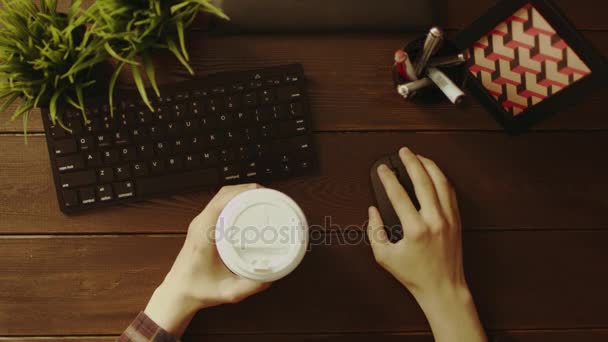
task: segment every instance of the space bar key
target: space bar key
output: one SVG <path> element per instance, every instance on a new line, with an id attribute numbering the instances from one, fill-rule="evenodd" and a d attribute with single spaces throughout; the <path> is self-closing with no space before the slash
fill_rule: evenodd
<path id="1" fill-rule="evenodd" d="M 206 169 L 204 170 L 200 170 L 154 177 L 148 178 L 143 178 L 136 180 L 136 191 L 139 196 L 148 196 L 161 194 L 165 194 L 169 195 L 173 192 L 182 191 L 190 189 L 194 189 L 206 186 L 218 185 L 220 181 L 218 169 Z"/>

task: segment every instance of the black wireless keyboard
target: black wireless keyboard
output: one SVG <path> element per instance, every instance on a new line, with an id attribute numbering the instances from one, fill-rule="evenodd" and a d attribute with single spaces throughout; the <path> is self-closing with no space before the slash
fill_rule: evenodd
<path id="1" fill-rule="evenodd" d="M 302 65 L 297 64 L 254 71 L 221 73 L 198 80 L 187 81 L 160 88 L 162 97 L 152 99 L 155 111 L 151 112 L 139 99 L 139 95 L 133 92 L 117 94 L 113 117 L 105 99 L 86 103 L 87 123 L 85 123 L 81 112 L 73 109 L 65 110 L 63 124 L 73 132 L 68 132 L 58 125 L 52 125 L 47 111 L 42 112 L 56 188 L 61 210 L 67 213 L 183 192 L 229 184 L 269 180 L 309 173 L 316 163 L 311 138 L 311 121 Z"/>

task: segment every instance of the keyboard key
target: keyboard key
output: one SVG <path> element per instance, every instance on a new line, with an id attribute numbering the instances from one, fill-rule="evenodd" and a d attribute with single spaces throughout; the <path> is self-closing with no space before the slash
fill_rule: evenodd
<path id="1" fill-rule="evenodd" d="M 98 197 L 99 201 L 104 202 L 110 201 L 112 200 L 114 195 L 113 196 L 112 186 L 108 184 L 109 185 L 100 185 L 96 187 L 97 199 Z"/>
<path id="2" fill-rule="evenodd" d="M 226 183 L 233 183 L 238 181 L 242 178 L 241 177 L 239 168 L 235 165 L 227 165 L 222 167 L 222 177 Z"/>
<path id="3" fill-rule="evenodd" d="M 62 174 L 59 175 L 60 183 L 60 188 L 71 188 L 83 186 L 93 184 L 96 182 L 96 176 L 94 170 L 88 170 L 84 171 L 74 172 Z"/>
<path id="4" fill-rule="evenodd" d="M 158 157 L 165 158 L 169 156 L 170 154 L 170 150 L 168 144 L 165 142 L 158 142 L 154 145 L 155 155 Z"/>
<path id="5" fill-rule="evenodd" d="M 228 96 L 226 98 L 226 108 L 229 110 L 237 110 L 241 107 L 242 97 L 239 93 L 234 95 Z"/>
<path id="6" fill-rule="evenodd" d="M 182 139 L 176 139 L 172 144 L 172 151 L 174 155 L 180 155 L 184 153 L 189 150 L 189 147 L 186 141 Z"/>
<path id="7" fill-rule="evenodd" d="M 257 162 L 249 162 L 244 165 L 244 177 L 250 180 L 256 178 L 258 174 Z"/>
<path id="8" fill-rule="evenodd" d="M 216 166 L 219 160 L 218 161 L 218 156 L 217 152 L 213 151 L 207 151 L 202 153 L 202 161 L 205 166 L 208 167 Z"/>
<path id="9" fill-rule="evenodd" d="M 290 86 L 282 87 L 277 89 L 277 99 L 279 102 L 283 102 L 292 101 L 296 99 L 302 98 L 302 94 L 300 90 L 297 86 L 292 85 Z"/>
<path id="10" fill-rule="evenodd" d="M 263 139 L 270 139 L 272 136 L 272 127 L 268 124 L 263 124 L 265 125 L 261 125 L 259 129 L 259 137 Z"/>
<path id="11" fill-rule="evenodd" d="M 156 141 L 162 140 L 166 138 L 166 128 L 158 125 L 153 125 L 148 128 L 148 130 L 149 136 L 151 140 Z"/>
<path id="12" fill-rule="evenodd" d="M 211 89 L 211 92 L 214 94 L 224 94 L 226 91 L 225 87 L 221 86 L 216 86 Z"/>
<path id="13" fill-rule="evenodd" d="M 283 164 L 279 167 L 279 171 L 282 176 L 289 176 L 291 175 L 293 171 L 291 166 L 287 163 L 284 164 Z"/>
<path id="14" fill-rule="evenodd" d="M 129 132 L 127 128 L 123 127 L 124 128 L 121 128 L 115 132 L 114 133 L 114 143 L 117 145 L 129 144 L 131 141 L 129 134 Z"/>
<path id="15" fill-rule="evenodd" d="M 80 199 L 80 203 L 83 204 L 91 204 L 96 202 L 96 200 L 95 191 L 93 187 L 88 187 L 84 188 L 78 189 L 78 191 Z"/>
<path id="16" fill-rule="evenodd" d="M 203 130 L 212 130 L 216 128 L 217 126 L 217 117 L 211 116 L 209 117 L 205 117 L 200 120 L 200 128 Z"/>
<path id="17" fill-rule="evenodd" d="M 53 142 L 53 149 L 55 154 L 58 155 L 63 155 L 73 153 L 77 151 L 77 146 L 75 141 L 71 139 L 67 139 L 63 140 L 58 140 Z"/>
<path id="18" fill-rule="evenodd" d="M 85 165 L 84 160 L 82 156 L 78 154 L 74 155 L 64 156 L 56 158 L 57 167 L 60 172 L 84 169 Z"/>
<path id="19" fill-rule="evenodd" d="M 258 123 L 264 123 L 271 122 L 273 118 L 273 112 L 272 107 L 268 106 L 264 107 L 258 108 L 254 111 L 254 120 Z"/>
<path id="20" fill-rule="evenodd" d="M 150 159 L 154 157 L 153 145 L 151 144 L 143 144 L 137 146 L 137 155 L 139 159 Z"/>
<path id="21" fill-rule="evenodd" d="M 253 159 L 255 155 L 254 153 L 254 149 L 250 146 L 240 146 L 237 150 L 238 155 L 238 159 L 247 161 Z"/>
<path id="22" fill-rule="evenodd" d="M 88 153 L 84 153 L 84 159 L 88 168 L 95 167 L 97 167 L 101 165 L 101 157 L 99 152 L 86 152 Z"/>
<path id="23" fill-rule="evenodd" d="M 222 99 L 217 97 L 213 98 L 210 98 L 205 101 L 205 110 L 209 113 L 217 113 L 222 110 L 224 109 L 224 103 Z"/>
<path id="24" fill-rule="evenodd" d="M 64 129 L 64 128 L 57 124 L 57 125 L 51 127 L 50 132 L 51 136 L 56 139 L 59 138 L 65 137 L 67 134 L 67 133 Z"/>
<path id="25" fill-rule="evenodd" d="M 139 124 L 144 125 L 152 123 L 154 115 L 149 110 L 142 110 L 135 114 L 135 119 Z"/>
<path id="26" fill-rule="evenodd" d="M 114 172 L 113 168 L 112 168 L 106 167 L 108 168 L 102 168 L 97 170 L 97 174 L 98 180 L 101 183 L 109 183 L 113 181 L 114 181 Z"/>
<path id="27" fill-rule="evenodd" d="M 112 143 L 112 139 L 110 135 L 106 134 L 100 134 L 96 136 L 96 140 L 97 146 L 102 148 L 111 146 Z"/>
<path id="28" fill-rule="evenodd" d="M 233 121 L 233 115 L 230 113 L 223 113 L 218 115 L 218 126 L 222 128 L 226 128 L 230 127 Z"/>
<path id="29" fill-rule="evenodd" d="M 251 89 L 257 89 L 262 87 L 263 86 L 263 82 L 259 80 L 253 80 L 255 81 L 251 81 L 248 83 L 248 87 Z"/>
<path id="30" fill-rule="evenodd" d="M 168 158 L 166 162 L 167 168 L 170 171 L 174 171 L 181 170 L 183 167 L 183 162 L 181 157 L 179 157 L 175 156 L 177 157 L 172 157 Z"/>
<path id="31" fill-rule="evenodd" d="M 185 157 L 185 168 L 188 169 L 192 169 L 197 168 L 201 166 L 201 156 L 197 154 L 186 154 Z"/>
<path id="32" fill-rule="evenodd" d="M 162 194 L 173 193 L 177 191 L 190 190 L 199 187 L 214 185 L 218 184 L 220 180 L 218 171 L 214 169 L 201 169 L 197 170 L 155 177 L 143 178 L 137 181 L 137 191 L 140 196 L 148 196 Z"/>
<path id="33" fill-rule="evenodd" d="M 164 160 L 160 159 L 155 159 L 150 162 L 150 173 L 153 174 L 161 174 L 165 172 L 165 165 Z"/>
<path id="34" fill-rule="evenodd" d="M 78 145 L 81 151 L 93 150 L 95 147 L 95 143 L 92 136 L 86 136 L 78 138 Z"/>
<path id="35" fill-rule="evenodd" d="M 79 202 L 77 192 L 76 190 L 64 190 L 66 191 L 62 191 L 63 204 L 68 208 L 78 206 Z"/>
<path id="36" fill-rule="evenodd" d="M 184 119 L 186 108 L 184 104 L 175 104 L 171 109 L 171 115 L 170 120 L 175 121 L 180 121 Z"/>
<path id="37" fill-rule="evenodd" d="M 270 104 L 274 102 L 274 98 L 275 96 L 273 90 L 269 89 L 266 89 L 259 91 L 259 96 L 258 94 L 261 103 L 264 104 Z"/>
<path id="38" fill-rule="evenodd" d="M 115 164 L 119 162 L 119 155 L 117 150 L 116 149 L 112 149 L 110 150 L 102 151 L 103 164 L 107 165 L 111 165 Z"/>
<path id="39" fill-rule="evenodd" d="M 129 164 L 124 164 L 126 165 L 121 165 L 114 168 L 114 173 L 116 180 L 123 181 L 131 178 L 131 174 Z"/>
<path id="40" fill-rule="evenodd" d="M 311 169 L 312 167 L 312 162 L 309 160 L 302 160 L 297 163 L 297 168 L 302 171 L 307 171 Z"/>
<path id="41" fill-rule="evenodd" d="M 164 122 L 168 120 L 169 118 L 167 113 L 168 111 L 166 108 L 160 107 L 158 108 L 157 108 L 155 113 L 154 118 L 156 122 Z"/>
<path id="42" fill-rule="evenodd" d="M 195 136 L 191 138 L 190 143 L 190 147 L 192 151 L 202 151 L 204 147 L 203 141 L 203 137 L 201 136 Z"/>
<path id="43" fill-rule="evenodd" d="M 307 131 L 306 123 L 302 118 L 297 120 L 293 120 L 285 122 L 275 123 L 272 128 L 272 136 L 276 138 L 284 138 L 292 136 L 301 135 L 305 134 Z"/>
<path id="44" fill-rule="evenodd" d="M 182 136 L 183 134 L 184 129 L 183 127 L 183 123 L 179 122 L 172 122 L 167 124 L 167 131 L 168 136 L 173 137 Z"/>
<path id="45" fill-rule="evenodd" d="M 244 95 L 244 104 L 247 106 L 252 107 L 257 105 L 257 96 L 255 92 L 251 92 Z"/>
<path id="46" fill-rule="evenodd" d="M 209 145 L 213 147 L 218 146 L 220 146 L 224 144 L 225 138 L 224 134 L 222 132 L 219 132 L 215 133 L 211 133 L 207 135 L 207 141 Z"/>
<path id="47" fill-rule="evenodd" d="M 126 147 L 120 148 L 119 151 L 121 158 L 122 161 L 132 161 L 136 160 L 136 150 L 134 146 L 128 146 Z"/>
<path id="48" fill-rule="evenodd" d="M 245 111 L 239 111 L 234 114 L 234 120 L 236 125 L 239 126 L 247 126 L 250 122 L 250 120 L 251 118 L 249 113 Z"/>
<path id="49" fill-rule="evenodd" d="M 295 102 L 297 103 L 293 103 L 289 104 L 289 112 L 291 117 L 300 117 L 304 116 L 304 111 L 303 104 L 299 102 Z"/>
<path id="50" fill-rule="evenodd" d="M 241 135 L 235 130 L 227 130 L 224 135 L 225 139 L 224 145 L 231 146 L 239 142 L 241 138 Z"/>
<path id="51" fill-rule="evenodd" d="M 235 161 L 236 159 L 236 152 L 234 149 L 230 148 L 223 148 L 225 149 L 220 149 L 219 153 L 220 159 L 223 163 L 231 163 Z"/>
<path id="52" fill-rule="evenodd" d="M 240 92 L 245 90 L 245 85 L 242 83 L 236 83 L 231 86 L 231 90 L 234 92 Z"/>
<path id="53" fill-rule="evenodd" d="M 132 164 L 133 173 L 134 177 L 144 177 L 148 175 L 149 173 L 148 167 L 146 163 L 144 162 L 136 162 Z"/>
<path id="54" fill-rule="evenodd" d="M 83 131 L 83 123 L 81 118 L 76 118 L 68 121 L 65 124 L 66 127 L 71 130 L 73 135 L 80 135 Z"/>
<path id="55" fill-rule="evenodd" d="M 146 128 L 135 128 L 131 130 L 131 134 L 132 138 L 135 143 L 141 143 L 146 141 L 147 139 L 147 133 L 145 129 Z"/>
<path id="56" fill-rule="evenodd" d="M 272 107 L 273 115 L 273 119 L 276 120 L 285 120 L 289 118 L 290 116 L 287 105 L 276 105 Z"/>
<path id="57" fill-rule="evenodd" d="M 273 145 L 272 150 L 273 154 L 279 154 L 289 152 L 294 152 L 301 155 L 308 155 L 311 151 L 310 138 L 306 136 L 301 136 L 293 138 L 280 140 L 276 140 Z"/>
<path id="58" fill-rule="evenodd" d="M 126 198 L 133 197 L 135 196 L 135 192 L 134 185 L 132 181 L 125 181 L 127 182 L 114 183 L 113 186 L 116 197 L 120 199 L 121 198 Z"/>
<path id="59" fill-rule="evenodd" d="M 191 119 L 193 120 L 185 120 L 183 124 L 184 124 L 184 135 L 187 136 L 191 136 L 196 133 L 197 133 L 199 125 L 198 121 Z"/>

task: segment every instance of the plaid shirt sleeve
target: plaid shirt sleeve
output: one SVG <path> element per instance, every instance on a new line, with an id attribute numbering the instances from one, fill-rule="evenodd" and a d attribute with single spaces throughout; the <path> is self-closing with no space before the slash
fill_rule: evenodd
<path id="1" fill-rule="evenodd" d="M 178 340 L 160 327 L 142 311 L 138 315 L 130 325 L 117 340 L 117 342 L 178 342 Z"/>

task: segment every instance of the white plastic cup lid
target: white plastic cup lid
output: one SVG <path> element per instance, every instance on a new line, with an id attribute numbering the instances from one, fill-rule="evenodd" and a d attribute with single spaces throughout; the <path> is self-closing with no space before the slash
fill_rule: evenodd
<path id="1" fill-rule="evenodd" d="M 217 248 L 220 256 L 225 265 L 236 275 L 253 280 L 266 282 L 280 279 L 294 270 L 301 262 L 305 254 L 308 243 L 308 225 L 303 212 L 296 202 L 286 195 L 278 191 L 270 189 L 256 189 L 241 193 L 231 200 L 222 211 L 217 221 L 215 235 Z"/>

